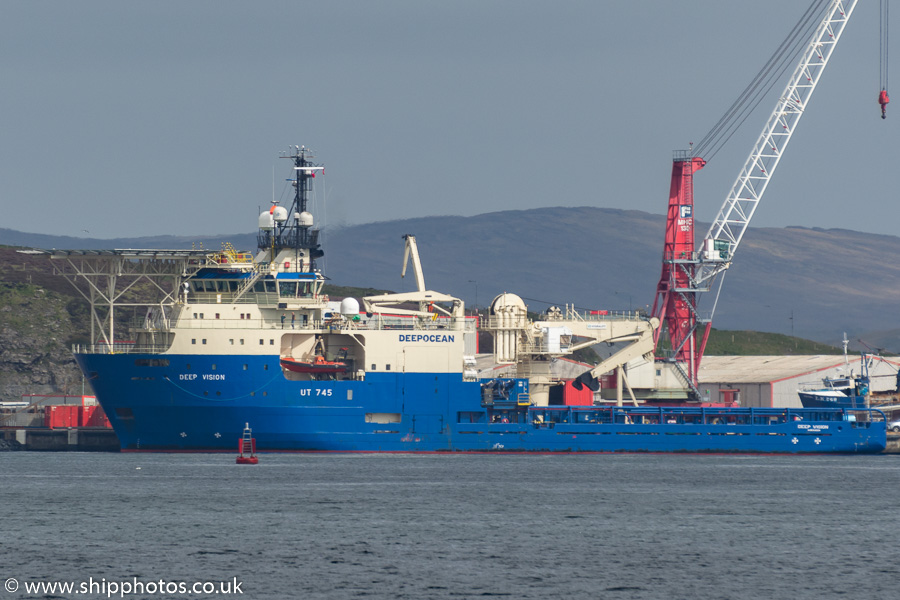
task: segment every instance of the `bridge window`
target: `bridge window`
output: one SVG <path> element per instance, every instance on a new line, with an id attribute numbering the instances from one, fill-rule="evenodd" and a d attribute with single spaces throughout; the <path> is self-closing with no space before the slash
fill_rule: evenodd
<path id="1" fill-rule="evenodd" d="M 297 282 L 279 282 L 279 292 L 280 296 L 287 297 L 295 297 L 297 293 Z"/>

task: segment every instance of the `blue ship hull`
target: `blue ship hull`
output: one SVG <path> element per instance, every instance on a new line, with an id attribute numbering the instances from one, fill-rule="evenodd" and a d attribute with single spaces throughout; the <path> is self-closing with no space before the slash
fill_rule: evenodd
<path id="1" fill-rule="evenodd" d="M 240 355 L 79 354 L 75 355 L 119 437 L 123 451 L 235 451 L 245 424 L 249 423 L 260 451 L 439 452 L 443 451 L 614 452 L 875 453 L 886 448 L 885 420 L 867 418 L 879 412 L 819 409 L 776 409 L 553 407 L 520 406 L 515 400 L 485 399 L 480 381 L 464 381 L 460 373 L 368 373 L 363 381 L 290 381 L 283 376 L 278 356 Z"/>

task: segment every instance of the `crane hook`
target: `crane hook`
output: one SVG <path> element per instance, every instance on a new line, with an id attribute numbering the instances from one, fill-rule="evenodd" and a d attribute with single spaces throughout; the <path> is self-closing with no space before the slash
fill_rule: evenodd
<path id="1" fill-rule="evenodd" d="M 887 92 L 884 88 L 879 94 L 878 101 L 881 106 L 882 115 L 882 119 L 886 119 L 886 107 L 890 100 Z"/>

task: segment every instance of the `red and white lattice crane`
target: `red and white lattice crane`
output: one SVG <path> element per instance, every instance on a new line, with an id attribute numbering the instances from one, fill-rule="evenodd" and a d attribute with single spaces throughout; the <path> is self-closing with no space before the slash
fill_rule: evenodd
<path id="1" fill-rule="evenodd" d="M 652 313 L 661 323 L 656 335 L 658 360 L 673 362 L 698 399 L 697 376 L 723 279 L 722 275 L 728 268 L 764 193 L 856 5 L 858 0 L 830 0 L 789 81 L 726 199 L 699 248 L 694 247 L 693 174 L 703 168 L 707 161 L 690 151 L 675 154 L 673 165 L 661 276 L 658 284 Z M 710 290 L 718 278 L 718 285 L 712 307 L 705 316 L 699 312 L 698 301 L 701 294 Z M 663 330 L 667 331 L 670 348 L 662 349 L 660 343 Z M 807 12 L 814 15 L 820 3 L 814 2 Z"/>

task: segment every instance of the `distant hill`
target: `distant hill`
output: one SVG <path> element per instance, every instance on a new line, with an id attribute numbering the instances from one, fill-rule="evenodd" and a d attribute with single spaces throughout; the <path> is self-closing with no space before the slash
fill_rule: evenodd
<path id="1" fill-rule="evenodd" d="M 750 331 L 721 330 L 713 328 L 710 332 L 705 354 L 710 355 L 741 356 L 819 355 L 843 354 L 842 348 L 781 334 Z"/>
<path id="2" fill-rule="evenodd" d="M 580 307 L 624 310 L 651 307 L 660 268 L 665 217 L 641 212 L 580 207 L 497 212 L 473 217 L 435 217 L 359 225 L 330 232 L 326 237 L 327 272 L 336 283 L 388 287 L 404 285 L 398 277 L 402 255 L 402 233 L 416 233 L 428 287 L 461 296 L 471 303 L 477 290 L 478 304 L 485 307 L 498 292 L 511 291 L 523 296 L 533 311 L 547 307 L 542 301 L 558 304 L 573 303 Z M 861 338 L 871 345 L 900 351 L 900 323 L 892 321 L 900 294 L 900 263 L 879 257 L 900 257 L 900 238 L 836 229 L 786 228 L 750 228 L 725 279 L 714 323 L 720 329 L 765 331 L 811 339 L 838 347 L 845 331 L 852 341 Z M 703 235 L 708 227 L 699 223 L 696 229 Z"/>
<path id="3" fill-rule="evenodd" d="M 9 246 L 51 249 L 115 249 L 134 248 L 157 249 L 188 249 L 193 247 L 219 249 L 223 242 L 231 242 L 235 247 L 251 248 L 256 246 L 256 233 L 207 236 L 175 236 L 165 235 L 130 238 L 119 238 L 105 239 L 85 237 L 57 236 L 33 233 L 25 233 L 0 227 L 0 244 Z"/>
<path id="4" fill-rule="evenodd" d="M 472 217 L 444 216 L 380 222 L 324 230 L 322 240 L 326 254 L 319 264 L 334 284 L 401 291 L 412 289 L 414 281 L 399 279 L 403 247 L 402 234 L 416 234 L 428 287 L 464 298 L 471 305 L 487 306 L 496 295 L 507 290 L 521 295 L 532 310 L 542 310 L 550 304 L 573 303 L 579 307 L 621 310 L 651 307 L 659 273 L 665 217 L 637 211 L 585 207 L 501 211 Z M 900 352 L 900 324 L 894 318 L 900 287 L 900 238 L 838 229 L 780 228 L 750 228 L 724 283 L 714 322 L 719 329 L 765 331 L 811 339 L 837 347 L 845 331 L 851 340 L 861 339 L 872 346 Z M 186 248 L 202 246 L 217 249 L 227 240 L 242 250 L 255 248 L 255 233 L 223 236 L 183 237 L 165 236 L 108 240 L 55 237 L 0 229 L 0 244 L 53 248 Z M 707 226 L 697 223 L 698 234 L 704 234 Z"/>

